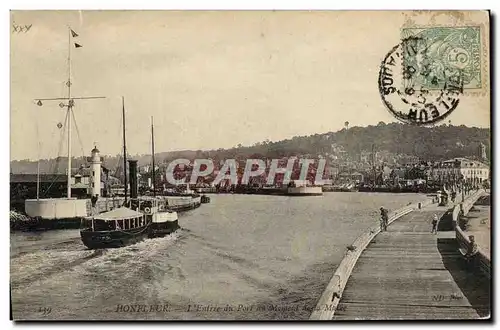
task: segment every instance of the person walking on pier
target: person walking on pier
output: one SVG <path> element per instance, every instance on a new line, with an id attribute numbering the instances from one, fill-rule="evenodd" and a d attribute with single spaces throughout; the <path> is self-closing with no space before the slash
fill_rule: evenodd
<path id="1" fill-rule="evenodd" d="M 456 197 L 456 192 L 454 191 L 452 191 L 451 196 L 451 200 L 454 204 Z"/>
<path id="2" fill-rule="evenodd" d="M 467 251 L 465 255 L 466 262 L 468 267 L 471 268 L 474 266 L 474 262 L 476 254 L 479 252 L 478 246 L 473 235 L 470 235 L 469 238 L 470 243 L 467 247 Z"/>
<path id="3" fill-rule="evenodd" d="M 388 210 L 383 207 L 380 208 L 381 214 L 380 223 L 381 231 L 387 231 L 388 219 Z"/>
<path id="4" fill-rule="evenodd" d="M 438 218 L 437 214 L 434 214 L 432 221 L 432 226 L 431 233 L 437 234 L 437 230 Z"/>

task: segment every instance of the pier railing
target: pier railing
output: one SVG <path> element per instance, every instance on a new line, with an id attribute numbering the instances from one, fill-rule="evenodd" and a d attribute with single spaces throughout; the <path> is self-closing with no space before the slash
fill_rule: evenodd
<path id="1" fill-rule="evenodd" d="M 467 215 L 475 203 L 483 194 L 485 190 L 479 190 L 467 198 L 464 202 L 459 205 L 455 205 L 453 212 L 453 221 L 455 225 L 456 238 L 460 248 L 467 252 L 471 244 L 471 243 L 466 232 L 463 231 L 461 227 L 456 223 L 459 219 L 461 208 L 463 211 L 463 216 Z M 479 250 L 475 257 L 475 264 L 486 276 L 491 277 L 491 260 L 481 249 L 479 246 Z"/>
<path id="2" fill-rule="evenodd" d="M 332 278 L 320 298 L 315 309 L 310 316 L 310 320 L 331 320 L 340 301 L 343 291 L 358 259 L 363 251 L 378 233 L 380 233 L 380 226 L 378 225 L 370 228 L 358 237 L 351 245 L 347 247 L 344 257 L 337 268 Z M 433 203 L 433 199 L 429 199 L 423 202 L 411 204 L 391 212 L 389 215 L 388 225 L 401 217 L 419 208 L 421 208 Z"/>

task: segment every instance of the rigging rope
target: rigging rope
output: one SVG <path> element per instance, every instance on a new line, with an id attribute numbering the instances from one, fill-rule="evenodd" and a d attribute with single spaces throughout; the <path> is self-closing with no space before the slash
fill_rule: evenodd
<path id="1" fill-rule="evenodd" d="M 43 196 L 45 196 L 56 181 L 60 163 L 61 158 L 60 155 L 65 135 L 66 129 L 66 125 L 68 121 L 68 113 L 66 112 L 65 120 L 60 134 L 60 138 L 57 155 L 56 160 L 54 167 L 51 171 L 54 177 L 48 188 L 43 192 Z M 42 195 L 42 192 L 39 193 Z"/>
<path id="2" fill-rule="evenodd" d="M 86 162 L 84 149 L 82 141 L 80 135 L 76 120 L 74 113 L 74 111 L 71 111 L 74 125 L 75 125 L 75 129 L 77 133 L 77 136 L 79 141 L 82 154 L 82 159 L 84 163 Z"/>
<path id="3" fill-rule="evenodd" d="M 117 163 L 115 164 L 115 168 L 114 177 L 118 177 L 118 172 L 121 168 L 123 160 L 123 156 L 121 152 L 117 154 L 119 155 L 118 156 Z M 123 128 L 123 122 L 121 117 L 120 120 L 120 128 L 119 132 L 122 132 Z M 123 149 L 123 146 L 122 147 Z"/>

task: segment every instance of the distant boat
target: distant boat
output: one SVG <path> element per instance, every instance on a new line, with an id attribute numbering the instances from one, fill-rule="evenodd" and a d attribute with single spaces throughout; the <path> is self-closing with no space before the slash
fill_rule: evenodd
<path id="1" fill-rule="evenodd" d="M 297 181 L 299 180 L 295 180 L 295 181 L 290 182 L 286 192 L 286 195 L 291 196 L 319 196 L 323 195 L 323 190 L 321 186 L 311 186 L 306 184 L 308 183 Z"/>
<path id="2" fill-rule="evenodd" d="M 201 206 L 201 196 L 192 195 L 188 195 L 184 196 L 180 196 L 162 196 L 161 198 L 165 199 L 168 204 L 168 208 L 173 211 L 182 212 L 195 209 Z"/>
<path id="3" fill-rule="evenodd" d="M 319 196 L 323 195 L 323 192 L 321 187 L 317 187 L 311 186 L 309 187 L 306 186 L 302 187 L 288 187 L 286 195 L 291 196 Z"/>
<path id="4" fill-rule="evenodd" d="M 358 190 L 358 189 L 354 183 L 350 183 L 341 186 L 339 191 L 344 192 L 357 192 Z"/>

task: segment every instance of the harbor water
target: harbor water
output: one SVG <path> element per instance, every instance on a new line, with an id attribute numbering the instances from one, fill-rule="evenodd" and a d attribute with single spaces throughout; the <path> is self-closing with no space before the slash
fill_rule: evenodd
<path id="1" fill-rule="evenodd" d="M 211 203 L 179 215 L 179 222 L 183 228 L 169 237 L 152 239 L 120 249 L 88 250 L 81 243 L 78 230 L 65 230 L 27 233 L 11 232 L 11 289 L 13 319 L 129 320 L 136 319 L 165 320 L 227 319 L 246 320 L 294 320 L 307 319 L 349 245 L 367 228 L 378 223 L 380 206 L 393 210 L 425 199 L 425 195 L 408 194 L 360 193 L 326 193 L 322 196 L 300 197 L 246 195 L 210 195 Z"/>

